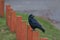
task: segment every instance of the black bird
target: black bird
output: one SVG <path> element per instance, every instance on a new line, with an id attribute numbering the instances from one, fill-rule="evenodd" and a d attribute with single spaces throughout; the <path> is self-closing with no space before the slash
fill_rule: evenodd
<path id="1" fill-rule="evenodd" d="M 40 29 L 41 31 L 45 33 L 45 29 L 43 29 L 42 25 L 38 23 L 38 22 L 34 17 L 34 15 L 30 14 L 28 18 L 28 21 L 30 25 L 34 32 L 36 28 Z"/>

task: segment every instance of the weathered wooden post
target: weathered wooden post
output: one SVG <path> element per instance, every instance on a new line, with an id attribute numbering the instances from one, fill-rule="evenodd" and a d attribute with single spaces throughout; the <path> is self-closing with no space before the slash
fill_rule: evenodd
<path id="1" fill-rule="evenodd" d="M 33 40 L 39 40 L 39 32 L 37 31 L 33 31 Z"/>
<path id="2" fill-rule="evenodd" d="M 9 11 L 11 10 L 11 6 L 10 5 L 6 5 L 6 22 L 7 26 L 9 26 L 8 22 L 9 18 L 8 17 L 10 13 Z"/>
<path id="3" fill-rule="evenodd" d="M 22 28 L 21 32 L 22 30 L 21 35 L 21 40 L 27 40 L 27 25 L 25 21 L 23 21 L 22 24 Z"/>
<path id="4" fill-rule="evenodd" d="M 16 12 L 15 11 L 11 11 L 10 20 L 10 30 L 11 32 L 15 32 L 16 24 Z"/>
<path id="5" fill-rule="evenodd" d="M 40 40 L 48 40 L 48 38 L 40 38 Z"/>
<path id="6" fill-rule="evenodd" d="M 22 17 L 20 16 L 18 16 L 16 20 L 17 25 L 16 23 L 17 26 L 16 27 L 16 40 L 21 40 L 21 36 L 22 24 Z"/>
<path id="7" fill-rule="evenodd" d="M 31 27 L 29 25 L 28 27 L 28 31 L 27 29 L 28 35 L 27 34 L 28 40 L 33 40 L 33 32 Z"/>
<path id="8" fill-rule="evenodd" d="M 0 17 L 4 17 L 4 0 L 0 0 Z"/>

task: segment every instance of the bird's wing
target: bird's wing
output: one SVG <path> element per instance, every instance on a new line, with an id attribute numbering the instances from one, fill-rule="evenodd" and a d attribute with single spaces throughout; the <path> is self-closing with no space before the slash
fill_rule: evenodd
<path id="1" fill-rule="evenodd" d="M 40 25 L 42 24 L 39 24 L 37 20 L 33 18 L 32 17 L 29 21 L 29 23 L 30 23 L 32 28 L 37 28 L 41 30 L 43 32 L 45 32 L 44 28 Z"/>
<path id="2" fill-rule="evenodd" d="M 33 19 L 31 19 L 33 25 L 34 24 L 36 26 L 40 26 L 40 25 L 37 20 Z"/>

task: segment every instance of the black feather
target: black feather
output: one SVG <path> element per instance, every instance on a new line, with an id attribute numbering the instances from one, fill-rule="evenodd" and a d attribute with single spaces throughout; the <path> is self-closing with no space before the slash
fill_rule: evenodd
<path id="1" fill-rule="evenodd" d="M 41 31 L 45 33 L 45 31 L 42 26 L 41 23 L 40 25 L 36 19 L 34 19 L 34 15 L 30 14 L 28 18 L 28 21 L 32 29 L 35 30 L 37 28 L 41 30 Z"/>

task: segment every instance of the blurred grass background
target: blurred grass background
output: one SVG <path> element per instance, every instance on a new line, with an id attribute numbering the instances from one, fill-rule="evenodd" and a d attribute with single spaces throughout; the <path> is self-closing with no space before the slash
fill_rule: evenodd
<path id="1" fill-rule="evenodd" d="M 37 19 L 40 24 L 42 24 L 46 31 L 46 33 L 45 34 L 40 31 L 37 29 L 35 30 L 39 31 L 40 37 L 43 37 L 41 38 L 45 37 L 49 39 L 47 40 L 60 40 L 60 30 L 55 28 L 56 27 L 49 22 L 40 17 L 36 17 L 38 16 L 34 17 Z M 16 36 L 15 33 L 11 33 L 9 30 L 8 26 L 6 24 L 6 15 L 4 18 L 0 18 L 0 40 L 16 40 Z M 25 14 L 17 12 L 16 16 L 22 16 L 23 20 L 27 22 L 28 24 L 28 14 L 26 12 Z"/>

